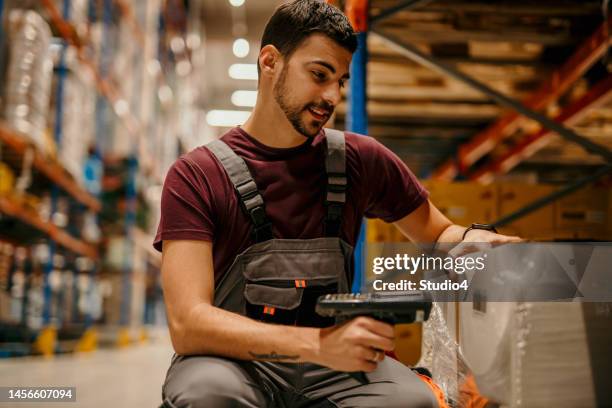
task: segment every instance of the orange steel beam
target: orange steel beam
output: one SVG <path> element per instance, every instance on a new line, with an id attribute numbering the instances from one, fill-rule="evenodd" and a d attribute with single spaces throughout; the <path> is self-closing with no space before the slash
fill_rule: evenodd
<path id="1" fill-rule="evenodd" d="M 354 30 L 361 33 L 368 31 L 368 19 L 369 15 L 368 0 L 347 0 L 345 8 L 345 13 L 352 25 Z"/>
<path id="2" fill-rule="evenodd" d="M 0 212 L 16 218 L 46 234 L 59 244 L 76 253 L 93 259 L 97 259 L 98 253 L 95 247 L 80 240 L 75 238 L 63 230 L 52 223 L 42 219 L 32 210 L 27 209 L 16 200 L 5 197 L 0 197 Z"/>
<path id="3" fill-rule="evenodd" d="M 493 162 L 486 165 L 471 175 L 469 178 L 483 183 L 491 183 L 496 175 L 506 173 L 522 161 L 529 157 L 549 143 L 555 132 L 543 128 L 538 131 L 526 135 L 511 149 Z M 562 123 L 567 126 L 572 126 L 582 119 L 590 110 L 602 105 L 612 100 L 612 74 L 609 74 L 607 77 L 599 82 L 580 98 L 563 109 L 561 113 L 553 119 L 557 122 Z"/>
<path id="4" fill-rule="evenodd" d="M 17 153 L 23 156 L 28 149 L 34 149 L 33 166 L 39 171 L 78 201 L 87 206 L 92 210 L 96 212 L 100 211 L 101 207 L 101 203 L 93 196 L 77 184 L 69 173 L 56 160 L 44 155 L 29 142 L 26 136 L 14 130 L 4 122 L 0 121 L 0 141 Z"/>
<path id="5" fill-rule="evenodd" d="M 610 17 L 584 42 L 578 47 L 576 52 L 534 92 L 522 101 L 524 105 L 534 110 L 542 109 L 559 98 L 576 81 L 604 54 L 610 43 L 608 32 L 612 27 L 612 17 Z M 457 160 L 453 158 L 448 160 L 436 169 L 432 175 L 432 179 L 452 181 L 459 173 L 464 171 L 482 157 L 491 151 L 499 142 L 513 133 L 521 123 L 523 117 L 515 112 L 508 112 L 487 128 L 459 147 Z"/>

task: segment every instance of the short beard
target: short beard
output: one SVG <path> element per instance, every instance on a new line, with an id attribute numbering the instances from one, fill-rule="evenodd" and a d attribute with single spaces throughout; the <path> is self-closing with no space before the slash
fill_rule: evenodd
<path id="1" fill-rule="evenodd" d="M 301 113 L 307 109 L 308 105 L 301 107 L 292 106 L 287 97 L 289 94 L 286 83 L 287 79 L 288 64 L 284 66 L 279 78 L 273 89 L 274 97 L 279 106 L 286 116 L 289 121 L 297 132 L 308 138 L 313 138 L 317 136 L 323 126 L 323 124 L 314 132 L 310 132 L 301 117 Z"/>

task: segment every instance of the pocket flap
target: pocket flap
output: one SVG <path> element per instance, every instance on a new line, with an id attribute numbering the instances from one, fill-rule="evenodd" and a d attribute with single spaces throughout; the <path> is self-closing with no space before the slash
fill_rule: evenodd
<path id="1" fill-rule="evenodd" d="M 282 309 L 293 309 L 300 305 L 302 298 L 303 290 L 295 287 L 291 287 L 285 288 L 268 286 L 259 284 L 246 283 L 244 295 L 248 302 L 255 305 L 268 306 L 273 306 Z"/>

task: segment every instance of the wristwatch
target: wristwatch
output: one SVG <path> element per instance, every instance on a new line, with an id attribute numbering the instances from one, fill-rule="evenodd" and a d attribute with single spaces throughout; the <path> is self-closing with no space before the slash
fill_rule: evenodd
<path id="1" fill-rule="evenodd" d="M 464 232 L 462 237 L 462 241 L 464 240 L 468 232 L 475 229 L 490 231 L 497 233 L 497 232 L 496 228 L 492 225 L 491 224 L 487 224 L 473 223 Z"/>

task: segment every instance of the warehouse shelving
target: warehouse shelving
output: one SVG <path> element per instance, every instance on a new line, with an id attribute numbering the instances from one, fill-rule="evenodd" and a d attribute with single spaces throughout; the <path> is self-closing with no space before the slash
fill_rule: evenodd
<path id="1" fill-rule="evenodd" d="M 97 249 L 93 246 L 75 238 L 65 231 L 52 223 L 41 219 L 36 212 L 24 206 L 17 200 L 4 196 L 0 196 L 0 212 L 16 218 L 46 234 L 50 238 L 66 248 L 80 255 L 86 256 L 92 259 L 98 259 L 98 254 Z"/>
<path id="2" fill-rule="evenodd" d="M 113 106 L 118 100 L 122 99 L 119 93 L 112 84 L 103 77 L 91 59 L 86 56 L 83 47 L 86 41 L 79 36 L 73 26 L 63 18 L 52 0 L 43 0 L 42 3 L 50 15 L 51 21 L 62 37 L 65 40 L 77 48 L 80 61 L 88 68 L 95 79 L 95 84 L 98 92 L 108 100 Z M 124 114 L 117 115 L 122 123 L 131 135 L 137 138 L 142 134 L 141 131 L 142 127 L 138 120 L 128 112 Z"/>
<path id="3" fill-rule="evenodd" d="M 53 183 L 59 186 L 76 200 L 88 207 L 93 211 L 98 212 L 101 208 L 101 204 L 98 199 L 93 196 L 76 183 L 64 167 L 56 160 L 42 153 L 34 146 L 28 142 L 28 137 L 12 128 L 2 121 L 0 121 L 0 141 L 10 148 L 22 158 L 30 148 L 33 152 L 33 166 L 44 175 Z"/>
<path id="4" fill-rule="evenodd" d="M 612 74 L 598 84 L 584 97 L 585 101 L 579 101 L 555 121 L 536 111 L 548 102 L 554 101 L 590 68 L 608 50 L 609 40 L 608 33 L 612 24 L 612 18 L 608 16 L 593 34 L 582 43 L 560 68 L 552 73 L 549 79 L 523 101 L 508 97 L 475 78 L 461 72 L 452 66 L 422 52 L 416 47 L 380 28 L 378 24 L 400 12 L 427 5 L 428 1 L 420 0 L 404 0 L 371 16 L 371 0 L 345 0 L 345 11 L 358 35 L 359 47 L 353 58 L 350 86 L 347 98 L 347 129 L 361 133 L 367 133 L 366 84 L 368 55 L 367 40 L 369 32 L 389 48 L 419 64 L 457 80 L 482 93 L 499 104 L 512 109 L 479 134 L 459 148 L 458 157 L 445 162 L 432 176 L 436 179 L 452 180 L 466 166 L 473 164 L 507 135 L 506 129 L 515 129 L 520 120 L 528 117 L 546 130 L 530 135 L 511 149 L 510 153 L 488 168 L 487 181 L 492 181 L 491 169 L 504 168 L 501 160 L 512 161 L 512 165 L 521 160 L 530 150 L 540 148 L 530 139 L 540 139 L 554 131 L 568 141 L 577 144 L 587 151 L 603 158 L 607 163 L 586 177 L 507 215 L 492 223 L 499 227 L 528 214 L 548 204 L 605 175 L 610 174 L 612 153 L 607 147 L 578 134 L 563 124 L 564 115 L 580 116 L 594 105 L 607 101 L 611 95 L 609 86 Z M 361 279 L 363 256 L 363 232 L 356 248 L 356 282 Z"/>
<path id="5" fill-rule="evenodd" d="M 98 338 L 115 331 L 113 345 L 126 345 L 147 335 L 132 336 L 128 326 L 139 321 L 133 310 L 132 293 L 141 273 L 135 273 L 135 268 L 142 268 L 141 264 L 135 266 L 132 253 L 135 245 L 134 234 L 138 234 L 140 252 L 145 258 L 153 260 L 153 270 L 159 267 L 158 257 L 142 249 L 145 240 L 153 240 L 150 236 L 140 232 L 136 233 L 137 180 L 141 183 L 140 174 L 149 182 L 160 183 L 159 174 L 151 173 L 151 166 L 157 165 L 152 157 L 144 134 L 155 129 L 154 123 L 149 123 L 140 110 L 140 89 L 144 67 L 142 63 L 134 66 L 134 79 L 127 83 L 134 89 L 124 87 L 109 75 L 112 52 L 110 35 L 101 36 L 100 59 L 92 54 L 91 39 L 85 31 L 77 31 L 78 23 L 70 14 L 72 0 L 41 0 L 38 10 L 48 17 L 47 21 L 62 41 L 60 59 L 56 67 L 56 89 L 57 100 L 53 133 L 56 145 L 60 146 L 62 140 L 65 103 L 64 94 L 69 67 L 67 63 L 67 51 L 72 48 L 76 51 L 75 69 L 83 68 L 84 78 L 91 78 L 86 84 L 97 92 L 96 105 L 94 154 L 106 164 L 110 160 L 128 160 L 128 176 L 118 188 L 126 191 L 124 201 L 120 200 L 115 211 L 123 201 L 126 206 L 112 223 L 122 224 L 121 231 L 111 226 L 109 230 L 126 237 L 122 267 L 115 269 L 106 264 L 107 259 L 100 256 L 98 246 L 77 238 L 76 224 L 71 223 L 64 229 L 38 215 L 28 200 L 37 201 L 36 195 L 43 190 L 50 194 L 51 212 L 55 211 L 61 189 L 83 206 L 71 206 L 71 214 L 82 215 L 85 207 L 95 213 L 98 225 L 105 229 L 109 223 L 100 224 L 108 208 L 107 195 L 104 189 L 100 198 L 90 193 L 78 183 L 54 156 L 47 155 L 31 143 L 26 135 L 13 129 L 6 123 L 0 121 L 0 142 L 4 147 L 2 157 L 13 170 L 18 171 L 31 160 L 35 175 L 35 182 L 23 201 L 17 193 L 0 197 L 0 213 L 34 228 L 23 230 L 32 236 L 37 230 L 48 237 L 49 258 L 42 266 L 44 280 L 43 328 L 31 330 L 24 320 L 17 323 L 3 325 L 16 333 L 28 329 L 29 336 L 16 336 L 24 342 L 18 354 L 34 352 L 45 354 L 95 349 Z M 79 256 L 94 260 L 93 267 L 84 272 L 92 282 L 119 276 L 122 282 L 114 290 L 121 302 L 116 303 L 119 319 L 110 321 L 104 314 L 104 323 L 112 322 L 108 332 L 98 332 L 89 312 L 78 312 L 77 321 L 60 318 L 54 322 L 50 319 L 50 306 L 51 290 L 49 284 L 50 273 L 55 269 L 55 254 L 69 256 L 71 267 L 66 269 L 76 280 L 77 271 L 74 261 L 79 261 Z M 147 43 L 144 27 L 157 31 L 157 18 L 164 18 L 157 7 L 150 8 L 146 2 L 136 3 L 118 0 L 89 0 L 88 24 L 95 20 L 106 30 L 118 24 L 130 29 L 136 50 L 148 46 L 155 59 L 164 47 L 154 43 Z M 129 139 L 130 150 L 125 158 L 111 152 L 101 155 L 100 138 L 115 132 Z M 154 89 L 168 83 L 162 69 L 149 84 Z M 128 47 L 127 56 L 144 56 Z M 12 346 L 2 343 L 0 352 L 9 346 L 7 355 L 12 355 Z M 144 19 L 142 13 L 145 6 L 149 17 Z M 108 108 L 113 112 L 107 117 L 103 117 Z M 146 100 L 157 108 L 155 100 Z M 128 109 L 119 109 L 120 105 L 127 105 Z M 102 12 L 96 17 L 91 16 L 98 11 Z M 45 175 L 44 183 L 39 175 Z"/>

